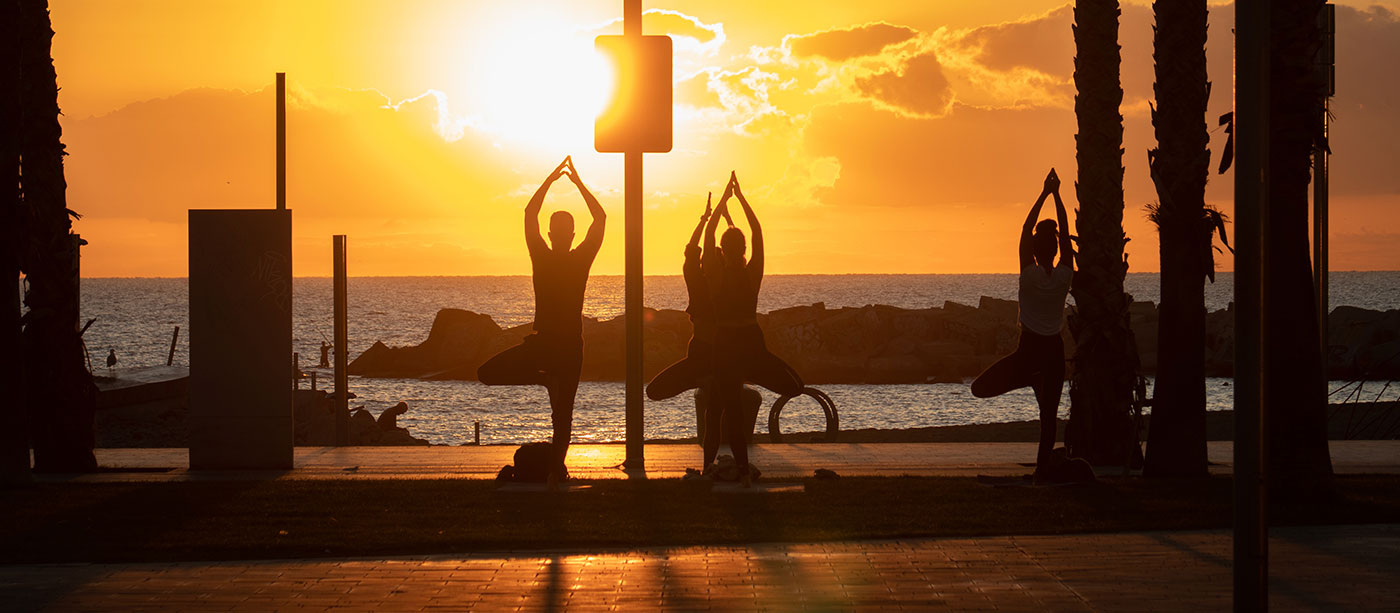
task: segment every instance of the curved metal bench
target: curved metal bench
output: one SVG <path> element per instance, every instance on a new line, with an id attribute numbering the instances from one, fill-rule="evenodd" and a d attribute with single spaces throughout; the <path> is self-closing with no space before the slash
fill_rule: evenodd
<path id="1" fill-rule="evenodd" d="M 799 395 L 808 396 L 816 400 L 822 409 L 826 420 L 825 442 L 835 442 L 839 433 L 839 416 L 835 404 L 827 394 L 815 388 L 805 387 Z M 770 410 L 768 418 L 768 425 L 769 441 L 777 443 L 783 442 L 779 424 L 781 411 L 788 402 L 797 396 L 791 395 L 779 397 Z"/>

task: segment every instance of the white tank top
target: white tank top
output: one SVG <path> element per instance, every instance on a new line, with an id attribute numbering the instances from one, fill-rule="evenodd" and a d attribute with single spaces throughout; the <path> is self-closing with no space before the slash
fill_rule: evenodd
<path id="1" fill-rule="evenodd" d="M 1019 311 L 1018 320 L 1024 328 L 1041 335 L 1052 336 L 1059 335 L 1063 327 L 1065 302 L 1070 289 L 1073 273 L 1071 266 L 1063 259 L 1048 275 L 1040 265 L 1031 264 L 1023 268 L 1020 275 L 1018 293 Z"/>

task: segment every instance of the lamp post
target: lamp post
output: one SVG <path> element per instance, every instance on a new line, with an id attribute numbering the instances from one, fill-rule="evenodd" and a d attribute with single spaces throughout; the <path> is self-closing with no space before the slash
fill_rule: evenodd
<path id="1" fill-rule="evenodd" d="M 671 39 L 667 36 L 643 36 L 641 0 L 624 0 L 624 33 L 620 36 L 598 36 L 594 46 L 612 60 L 616 70 L 615 84 L 610 103 L 595 123 L 595 148 L 598 152 L 624 153 L 625 297 L 625 416 L 626 458 L 623 467 L 629 470 L 644 470 L 643 367 L 642 162 L 643 152 L 668 153 L 672 147 L 672 128 Z"/>

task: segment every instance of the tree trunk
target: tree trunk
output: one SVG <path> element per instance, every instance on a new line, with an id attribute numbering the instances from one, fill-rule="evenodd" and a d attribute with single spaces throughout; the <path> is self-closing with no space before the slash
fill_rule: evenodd
<path id="1" fill-rule="evenodd" d="M 26 233 L 19 261 L 29 286 L 24 301 L 29 310 L 24 319 L 21 344 L 28 369 L 26 379 L 35 472 L 79 472 L 94 470 L 96 388 L 86 366 L 85 354 L 78 331 L 78 249 L 71 235 L 71 218 L 66 203 L 63 167 L 64 146 L 61 142 L 56 75 L 51 56 L 52 31 L 46 0 L 20 0 L 21 87 L 20 94 L 21 212 Z"/>
<path id="2" fill-rule="evenodd" d="M 1310 258 L 1308 204 L 1312 149 L 1322 139 L 1321 120 L 1327 90 L 1313 63 L 1323 41 L 1317 21 L 1323 0 L 1280 0 L 1272 4 L 1270 56 L 1269 196 L 1264 230 L 1266 238 L 1264 297 L 1267 303 L 1264 402 L 1268 436 L 1268 473 L 1272 491 L 1282 496 L 1330 491 L 1332 472 L 1326 432 L 1326 396 Z"/>
<path id="3" fill-rule="evenodd" d="M 0 156 L 3 160 L 4 173 L 16 180 L 7 190 L 0 207 L 0 282 L 6 283 L 0 299 L 4 301 L 0 308 L 0 390 L 4 390 L 0 403 L 0 440 L 0 486 L 30 481 L 30 461 L 27 423 L 23 398 L 21 369 L 24 362 L 20 356 L 20 337 L 18 279 L 19 274 L 18 245 L 22 236 L 19 213 L 19 133 L 21 126 L 18 94 L 20 75 L 19 68 L 20 46 L 18 37 L 19 7 L 16 0 L 0 0 L 0 45 L 4 46 L 0 56 L 0 97 Z"/>
<path id="4" fill-rule="evenodd" d="M 1137 373 L 1138 360 L 1129 320 L 1129 298 L 1122 289 L 1128 263 L 1123 255 L 1126 238 L 1122 229 L 1123 200 L 1122 129 L 1119 45 L 1117 41 L 1119 9 L 1117 0 L 1077 0 L 1074 11 L 1075 67 L 1078 166 L 1076 226 L 1079 239 L 1078 269 L 1072 286 L 1077 310 L 1068 323 L 1075 340 L 1074 369 L 1070 387 L 1071 413 L 1065 441 L 1073 454 L 1098 465 L 1120 465 L 1134 461 L 1139 448 L 1129 415 Z"/>
<path id="5" fill-rule="evenodd" d="M 1155 93 L 1157 104 L 1151 115 L 1159 147 L 1149 153 L 1151 171 L 1160 200 L 1153 216 L 1160 232 L 1161 296 L 1158 314 L 1158 362 L 1145 471 L 1148 477 L 1208 476 L 1205 413 L 1205 326 L 1204 281 L 1214 261 L 1208 257 L 1211 237 L 1204 205 L 1204 192 L 1209 170 L 1209 139 L 1205 118 L 1210 87 L 1206 70 L 1207 8 L 1204 0 L 1158 0 L 1153 4 L 1156 23 L 1154 30 Z"/>

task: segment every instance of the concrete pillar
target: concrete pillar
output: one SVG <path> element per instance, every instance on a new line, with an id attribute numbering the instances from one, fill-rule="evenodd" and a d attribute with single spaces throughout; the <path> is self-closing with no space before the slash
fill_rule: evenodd
<path id="1" fill-rule="evenodd" d="M 291 469 L 293 464 L 293 399 L 288 379 L 292 373 L 291 212 L 285 209 L 189 211 L 189 256 L 190 466 L 191 470 L 231 469 Z"/>

